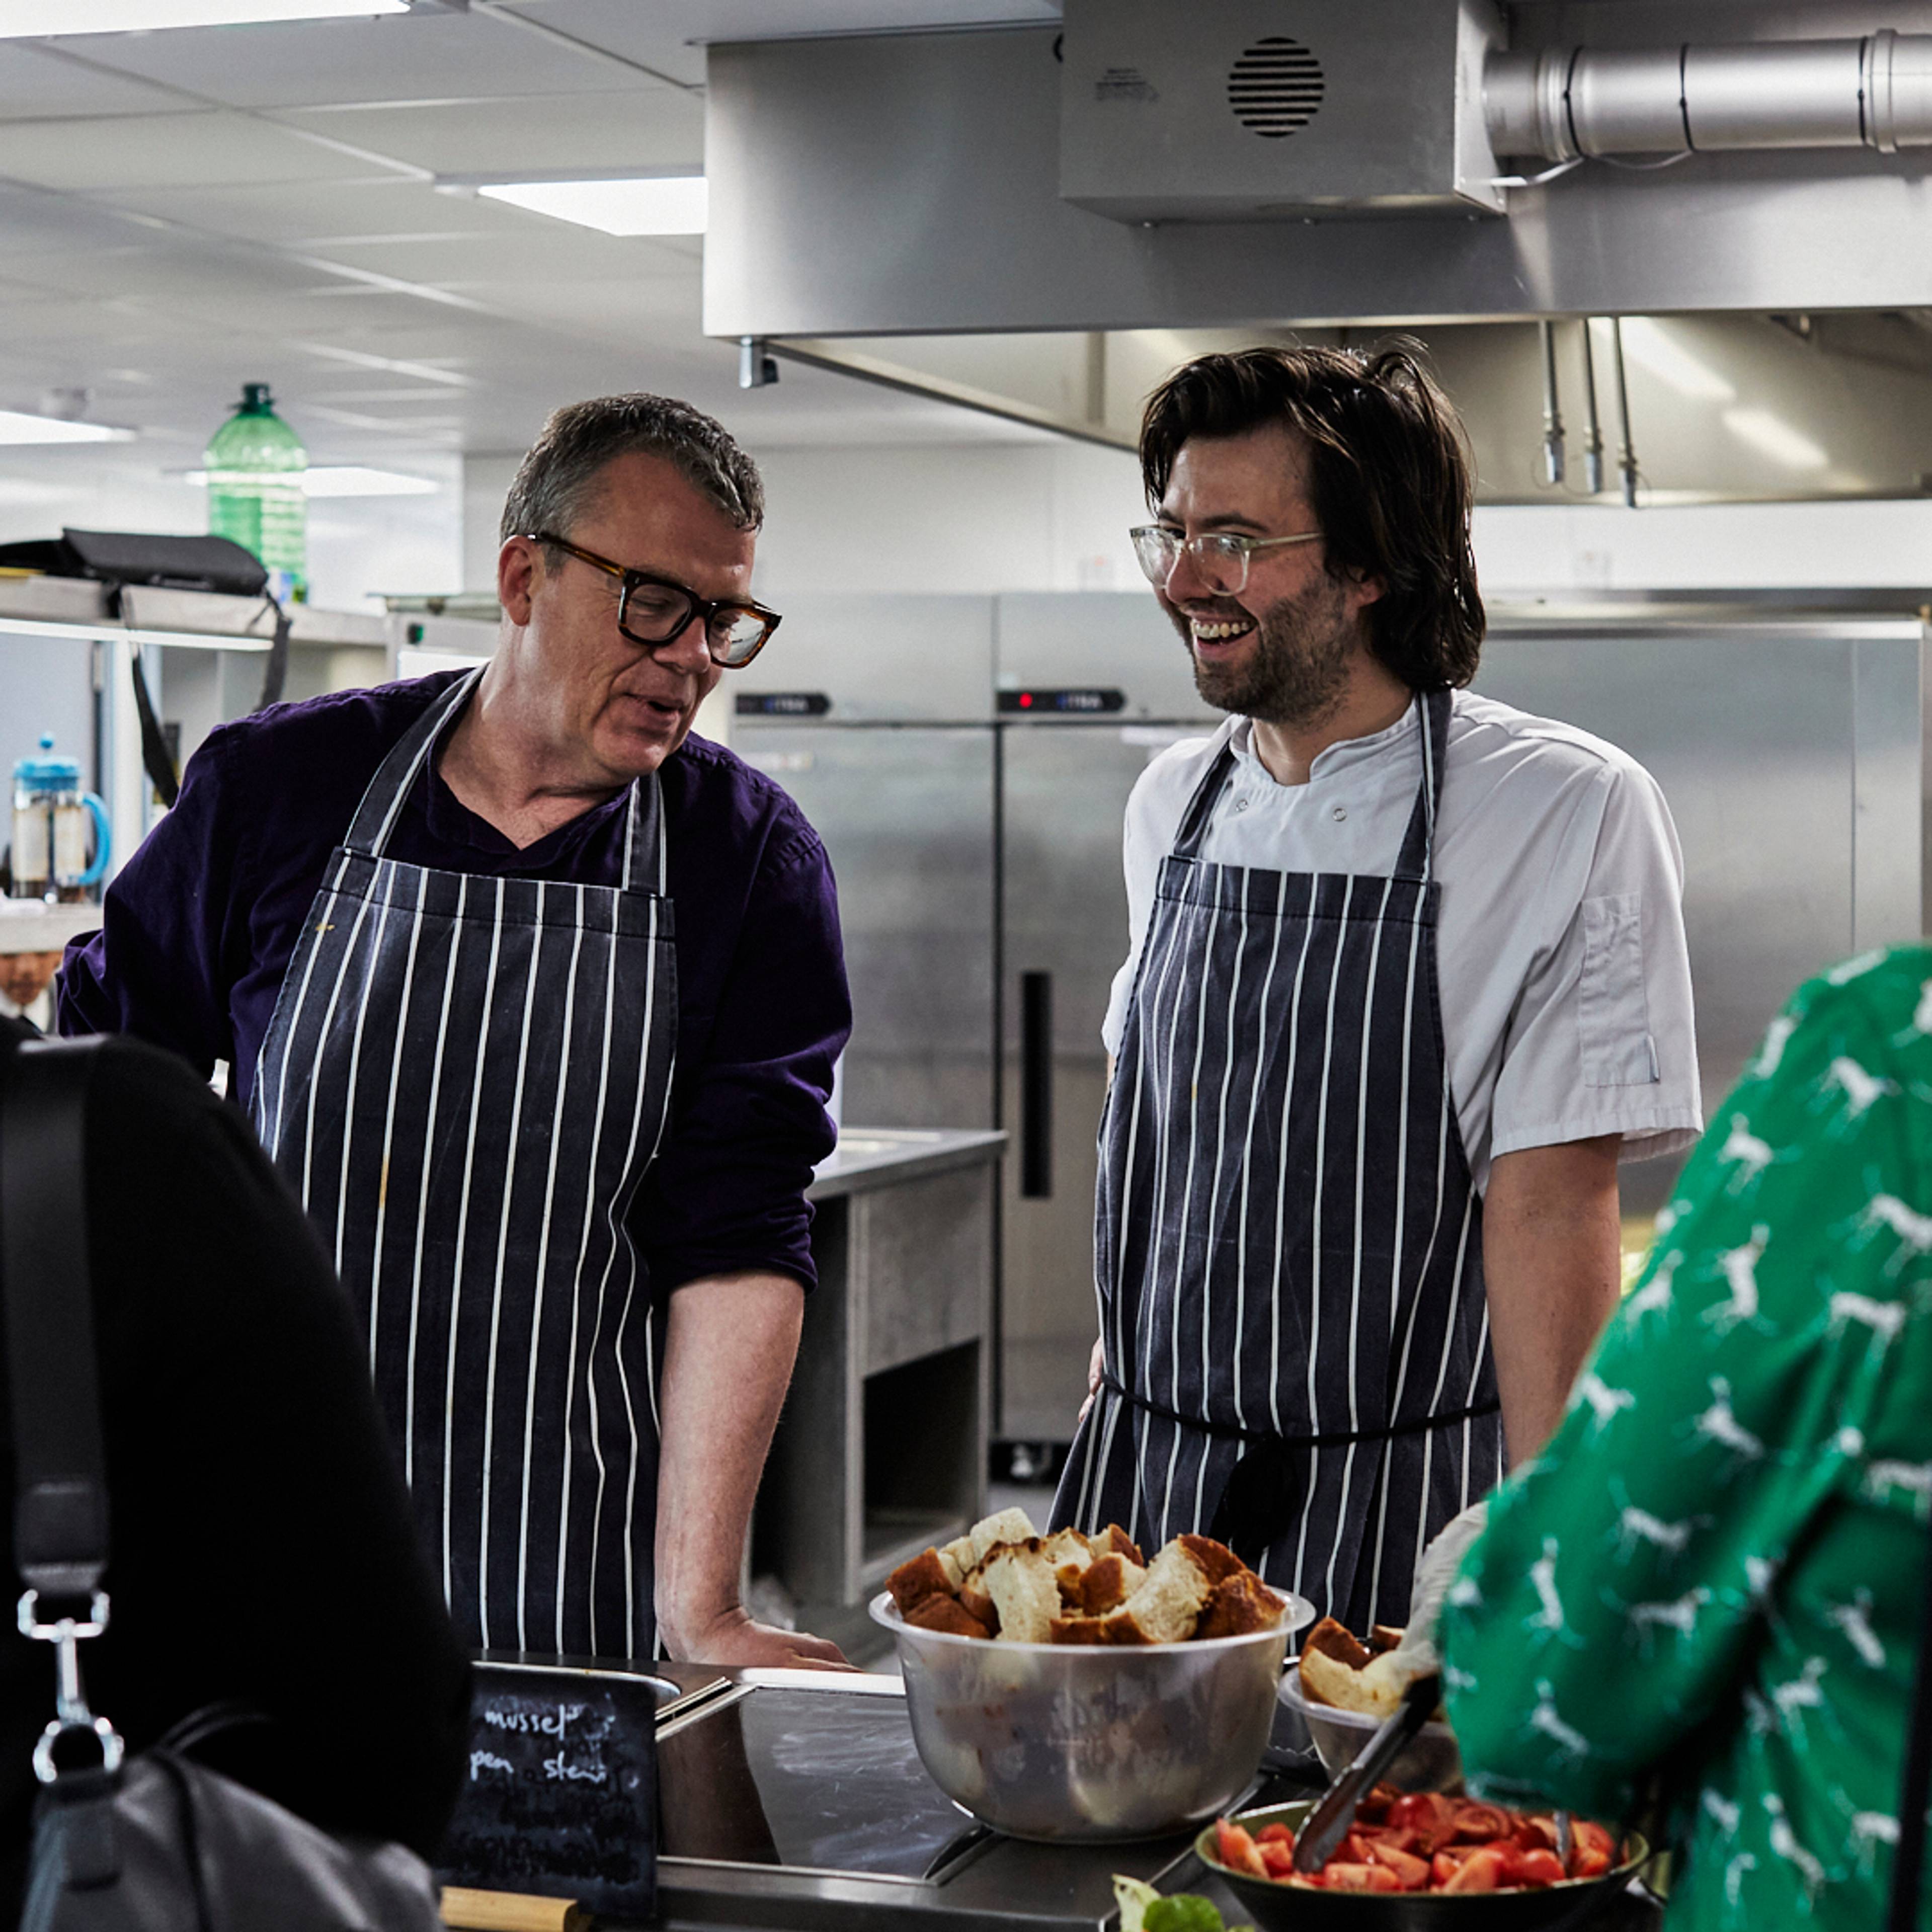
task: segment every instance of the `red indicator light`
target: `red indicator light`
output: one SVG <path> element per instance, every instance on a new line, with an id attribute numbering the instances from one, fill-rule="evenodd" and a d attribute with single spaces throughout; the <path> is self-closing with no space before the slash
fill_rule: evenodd
<path id="1" fill-rule="evenodd" d="M 1021 709 L 1030 709 L 1034 701 L 1031 692 L 1024 692 L 1020 694 L 1018 701 Z"/>

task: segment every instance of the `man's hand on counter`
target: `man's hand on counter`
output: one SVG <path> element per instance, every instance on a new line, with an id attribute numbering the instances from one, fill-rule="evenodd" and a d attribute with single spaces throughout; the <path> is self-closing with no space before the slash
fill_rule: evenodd
<path id="1" fill-rule="evenodd" d="M 746 1271 L 692 1281 L 670 1295 L 659 1400 L 661 1441 L 656 1546 L 657 1616 L 665 1650 L 674 1659 L 709 1664 L 836 1669 L 847 1666 L 836 1646 L 817 1638 L 755 1623 L 738 1600 L 740 1569 L 754 1498 L 796 1351 L 805 1296 L 801 1284 L 788 1274 Z"/>
<path id="2" fill-rule="evenodd" d="M 705 1628 L 688 1634 L 686 1643 L 670 1646 L 679 1660 L 737 1666 L 852 1670 L 836 1644 L 807 1633 L 782 1629 L 755 1622 L 742 1606 L 735 1605 L 713 1619 Z"/>

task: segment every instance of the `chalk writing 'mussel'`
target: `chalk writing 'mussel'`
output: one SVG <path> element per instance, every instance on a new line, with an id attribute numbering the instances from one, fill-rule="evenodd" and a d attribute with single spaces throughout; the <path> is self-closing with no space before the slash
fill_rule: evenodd
<path id="1" fill-rule="evenodd" d="M 582 1715 L 585 1708 L 582 1704 L 566 1704 L 537 1712 L 487 1706 L 482 1714 L 483 1722 L 492 1728 L 510 1732 L 541 1734 L 562 1739 L 571 1723 Z"/>

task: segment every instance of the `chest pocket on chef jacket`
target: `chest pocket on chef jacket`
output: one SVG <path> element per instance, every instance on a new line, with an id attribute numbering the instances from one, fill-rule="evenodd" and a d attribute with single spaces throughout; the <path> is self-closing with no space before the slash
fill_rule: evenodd
<path id="1" fill-rule="evenodd" d="M 1634 892 L 1585 898 L 1582 903 L 1585 952 L 1577 1002 L 1583 1084 L 1594 1088 L 1652 1084 L 1659 1078 L 1655 1047 L 1649 1030 L 1642 952 L 1640 893 Z"/>

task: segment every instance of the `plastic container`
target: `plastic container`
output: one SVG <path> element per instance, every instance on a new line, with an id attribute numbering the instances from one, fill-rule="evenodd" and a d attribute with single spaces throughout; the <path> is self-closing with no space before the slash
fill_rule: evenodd
<path id="1" fill-rule="evenodd" d="M 295 431 L 274 412 L 268 384 L 244 384 L 242 404 L 206 447 L 210 532 L 243 544 L 272 574 L 280 572 L 288 591 L 298 596 L 306 592 L 306 451 Z"/>
<path id="2" fill-rule="evenodd" d="M 1348 1766 L 1379 1726 L 1380 1718 L 1311 1701 L 1302 1693 L 1297 1657 L 1280 1682 L 1280 1703 L 1298 1715 L 1306 1724 L 1324 1766 L 1331 1777 Z M 1407 1791 L 1442 1791 L 1460 1784 L 1462 1775 L 1460 1750 L 1454 1732 L 1445 1721 L 1428 1722 L 1384 1774 L 1384 1780 Z"/>
<path id="3" fill-rule="evenodd" d="M 1294 1631 L 1313 1619 L 1312 1606 L 1283 1594 L 1287 1613 L 1275 1630 L 1203 1641 L 1128 1648 L 1010 1643 L 934 1632 L 905 1624 L 887 1593 L 874 1598 L 870 1612 L 896 1639 L 915 1743 L 927 1771 L 947 1796 L 985 1823 L 1012 1837 L 1052 1842 L 1114 1840 L 1163 1834 L 1225 1813 L 1248 1788 L 1269 1740 L 1281 1664 Z"/>

